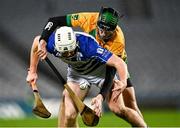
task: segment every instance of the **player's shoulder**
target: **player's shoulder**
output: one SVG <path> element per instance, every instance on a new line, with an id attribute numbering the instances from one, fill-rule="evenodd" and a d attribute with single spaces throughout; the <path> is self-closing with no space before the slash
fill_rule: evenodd
<path id="1" fill-rule="evenodd" d="M 120 41 L 124 40 L 124 34 L 122 30 L 118 25 L 115 30 L 116 34 L 115 38 L 116 37 L 114 40 L 118 41 L 119 39 Z"/>
<path id="2" fill-rule="evenodd" d="M 75 33 L 77 40 L 80 39 L 85 39 L 83 40 L 87 39 L 91 39 L 95 41 L 97 40 L 91 35 L 89 34 L 88 33 L 75 31 Z"/>
<path id="3" fill-rule="evenodd" d="M 123 33 L 122 28 L 118 25 L 117 24 L 116 31 L 117 31 L 121 33 Z"/>
<path id="4" fill-rule="evenodd" d="M 77 43 L 78 41 L 78 45 L 81 50 L 82 51 L 87 53 L 84 54 L 94 53 L 94 51 L 98 46 L 98 44 L 95 38 L 92 36 L 86 33 L 82 32 L 75 32 Z"/>
<path id="5" fill-rule="evenodd" d="M 77 12 L 73 14 L 86 14 L 95 15 L 99 14 L 99 12 Z"/>
<path id="6" fill-rule="evenodd" d="M 100 14 L 97 12 L 74 12 L 76 13 L 68 14 L 68 16 L 77 17 L 87 17 L 85 18 L 90 17 L 96 17 Z"/>

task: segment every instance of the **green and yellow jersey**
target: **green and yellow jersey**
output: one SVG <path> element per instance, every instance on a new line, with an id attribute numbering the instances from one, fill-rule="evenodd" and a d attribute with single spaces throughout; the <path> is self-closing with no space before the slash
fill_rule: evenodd
<path id="1" fill-rule="evenodd" d="M 76 27 L 80 27 L 84 32 L 88 33 L 96 38 L 96 39 L 100 45 L 104 48 L 105 48 L 115 54 L 119 56 L 124 60 L 126 60 L 127 57 L 125 49 L 125 42 L 124 35 L 120 27 L 118 26 L 116 27 L 115 32 L 115 36 L 108 41 L 109 42 L 104 43 L 97 35 L 97 22 L 99 15 L 99 13 L 95 12 L 90 12 L 92 13 L 86 12 L 82 12 L 84 13 L 78 13 L 70 14 L 66 16 L 67 24 L 69 26 Z"/>

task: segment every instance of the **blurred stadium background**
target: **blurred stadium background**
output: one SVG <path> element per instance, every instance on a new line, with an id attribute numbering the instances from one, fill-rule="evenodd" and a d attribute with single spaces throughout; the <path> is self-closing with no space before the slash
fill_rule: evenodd
<path id="1" fill-rule="evenodd" d="M 86 11 L 99 11 L 101 6 L 109 6 L 117 9 L 120 13 L 126 15 L 120 20 L 119 24 L 123 30 L 126 40 L 126 49 L 128 54 L 129 68 L 135 88 L 138 104 L 143 113 L 153 114 L 146 110 L 152 110 L 156 119 L 157 110 L 164 110 L 165 114 L 167 109 L 173 111 L 175 115 L 173 121 L 180 120 L 180 56 L 179 58 L 180 52 L 180 0 L 90 0 L 37 0 L 1 0 L 0 3 L 0 66 L 0 119 L 6 120 L 8 125 L 8 121 L 12 118 L 19 119 L 33 116 L 32 116 L 31 111 L 33 103 L 33 96 L 31 90 L 25 80 L 29 63 L 29 57 L 31 45 L 34 37 L 37 35 L 41 34 L 43 28 L 49 17 L 54 16 L 62 15 L 75 12 Z M 63 87 L 54 74 L 50 69 L 45 62 L 40 62 L 39 67 L 39 78 L 38 83 L 40 92 L 47 107 L 53 113 L 53 117 L 57 118 L 57 114 L 59 107 L 59 103 L 62 93 Z M 54 58 L 50 57 L 54 62 L 59 71 L 63 74 L 64 78 L 66 74 L 66 65 Z M 94 87 L 91 89 L 89 97 L 93 97 L 98 93 L 98 89 Z M 171 126 L 180 126 L 180 123 L 177 124 L 172 121 Z M 161 126 L 161 124 L 157 119 L 157 123 L 152 126 Z M 149 117 L 149 115 L 145 115 L 145 120 Z M 148 119 L 153 120 L 153 116 Z M 104 107 L 105 111 L 109 111 Z M 88 98 L 86 102 L 88 105 Z"/>

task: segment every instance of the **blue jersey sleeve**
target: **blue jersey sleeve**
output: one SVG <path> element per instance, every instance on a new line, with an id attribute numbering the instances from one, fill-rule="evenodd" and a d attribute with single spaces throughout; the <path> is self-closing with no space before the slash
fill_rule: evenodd
<path id="1" fill-rule="evenodd" d="M 89 58 L 95 57 L 98 61 L 105 63 L 106 63 L 108 59 L 112 56 L 112 53 L 109 51 L 103 48 L 99 45 L 98 44 L 95 39 L 96 38 L 92 38 L 94 37 L 81 33 L 83 34 L 81 34 L 77 36 L 77 40 L 79 41 L 80 52 L 82 53 L 84 57 Z"/>
<path id="2" fill-rule="evenodd" d="M 52 33 L 49 38 L 46 46 L 48 52 L 52 54 L 53 54 L 54 50 L 55 38 L 54 39 L 55 33 Z"/>
<path id="3" fill-rule="evenodd" d="M 55 49 L 54 45 L 55 47 L 55 33 L 53 32 L 48 39 L 48 41 L 46 47 L 47 51 L 51 54 L 52 54 L 56 57 L 59 57 L 60 55 L 60 53 L 56 50 Z"/>
<path id="4" fill-rule="evenodd" d="M 105 49 L 99 46 L 96 51 L 97 59 L 98 59 L 102 62 L 106 63 L 108 60 L 112 55 L 112 53 Z"/>

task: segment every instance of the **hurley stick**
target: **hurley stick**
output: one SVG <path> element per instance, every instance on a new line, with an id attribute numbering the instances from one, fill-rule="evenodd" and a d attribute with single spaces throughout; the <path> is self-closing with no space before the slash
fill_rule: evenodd
<path id="1" fill-rule="evenodd" d="M 48 118 L 52 115 L 51 114 L 46 108 L 43 103 L 41 99 L 41 97 L 38 91 L 36 84 L 32 83 L 31 82 L 32 91 L 33 89 L 34 99 L 35 97 L 34 102 L 34 106 L 32 112 L 36 115 L 43 118 Z"/>
<path id="2" fill-rule="evenodd" d="M 65 88 L 66 88 L 69 93 L 69 94 L 71 97 L 71 98 L 75 104 L 82 117 L 82 119 L 85 125 L 86 124 L 88 126 L 95 126 L 97 125 L 99 121 L 99 117 L 97 116 L 93 110 L 83 103 L 80 99 L 73 91 L 66 83 L 62 76 L 61 75 L 53 64 L 49 59 L 47 56 L 46 59 L 45 59 L 48 64 L 57 76 L 62 83 L 63 83 Z"/>

